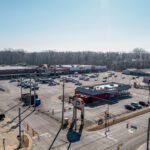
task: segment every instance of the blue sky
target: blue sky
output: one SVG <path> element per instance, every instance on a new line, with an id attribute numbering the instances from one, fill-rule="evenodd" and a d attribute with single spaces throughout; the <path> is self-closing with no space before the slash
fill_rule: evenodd
<path id="1" fill-rule="evenodd" d="M 89 50 L 100 51 L 130 51 L 136 47 L 141 47 L 145 49 L 150 51 L 150 0 L 0 0 L 0 49 L 7 48 L 21 48 L 30 51 L 53 50 L 64 51 L 62 50 L 69 51 Z"/>

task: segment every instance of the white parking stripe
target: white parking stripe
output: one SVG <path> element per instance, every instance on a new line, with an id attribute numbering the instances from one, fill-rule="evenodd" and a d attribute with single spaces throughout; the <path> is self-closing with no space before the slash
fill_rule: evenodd
<path id="1" fill-rule="evenodd" d="M 108 131 L 107 136 L 102 132 L 96 132 L 102 136 L 107 138 L 113 141 L 118 142 L 118 140 L 110 136 L 109 137 L 109 133 Z"/>
<path id="2" fill-rule="evenodd" d="M 49 139 L 52 135 L 47 132 L 45 133 L 44 133 L 38 136 L 38 135 L 34 137 L 32 137 L 32 139 L 36 139 L 40 137 L 49 137 Z"/>

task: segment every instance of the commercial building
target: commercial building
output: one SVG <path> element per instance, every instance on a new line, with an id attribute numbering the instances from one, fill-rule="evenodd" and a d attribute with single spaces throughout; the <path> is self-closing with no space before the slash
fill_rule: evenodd
<path id="1" fill-rule="evenodd" d="M 109 83 L 101 84 L 97 84 L 92 86 L 87 86 L 77 87 L 75 90 L 75 96 L 78 97 L 82 98 L 86 104 L 86 102 L 90 102 L 94 100 L 109 98 L 114 97 L 121 95 L 129 94 L 128 90 L 132 87 L 131 86 L 126 84 L 122 84 L 113 82 Z"/>
<path id="2" fill-rule="evenodd" d="M 37 70 L 36 66 L 0 66 L 0 79 L 8 78 L 19 75 L 20 76 L 21 76 L 32 73 L 37 73 L 38 70 Z"/>
<path id="3" fill-rule="evenodd" d="M 133 68 L 135 69 L 127 69 L 122 71 L 123 74 L 131 75 L 142 76 L 150 76 L 150 69 L 137 69 Z"/>
<path id="4" fill-rule="evenodd" d="M 103 66 L 87 65 L 53 65 L 47 64 L 43 64 L 41 65 L 37 68 L 43 72 L 47 73 L 51 73 L 53 74 L 54 72 L 58 74 L 70 74 L 76 72 L 82 73 L 95 72 L 101 71 L 102 72 L 107 71 L 107 66 Z"/>

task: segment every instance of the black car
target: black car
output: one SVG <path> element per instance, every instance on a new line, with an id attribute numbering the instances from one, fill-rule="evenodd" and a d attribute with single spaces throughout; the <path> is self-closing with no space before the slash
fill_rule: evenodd
<path id="1" fill-rule="evenodd" d="M 39 88 L 37 85 L 36 87 L 32 87 L 31 90 L 33 91 L 34 90 L 38 90 Z"/>
<path id="2" fill-rule="evenodd" d="M 141 105 L 135 102 L 132 102 L 131 105 L 138 109 L 141 109 L 143 107 Z"/>
<path id="3" fill-rule="evenodd" d="M 129 110 L 135 111 L 136 109 L 134 106 L 130 105 L 125 105 L 125 108 Z"/>
<path id="4" fill-rule="evenodd" d="M 5 118 L 5 114 L 0 114 L 0 120 L 3 120 Z"/>

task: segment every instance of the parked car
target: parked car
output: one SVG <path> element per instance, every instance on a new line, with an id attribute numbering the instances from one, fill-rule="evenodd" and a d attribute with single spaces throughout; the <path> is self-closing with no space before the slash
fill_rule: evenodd
<path id="1" fill-rule="evenodd" d="M 104 79 L 103 82 L 106 82 L 108 80 Z"/>
<path id="2" fill-rule="evenodd" d="M 82 75 L 80 78 L 79 76 L 79 80 L 84 80 L 85 79 Z"/>
<path id="3" fill-rule="evenodd" d="M 128 111 L 129 110 L 135 111 L 136 109 L 134 106 L 130 105 L 125 105 L 125 107 Z"/>
<path id="4" fill-rule="evenodd" d="M 50 81 L 49 86 L 56 86 L 56 83 L 55 82 L 51 82 Z"/>
<path id="5" fill-rule="evenodd" d="M 89 81 L 89 78 L 84 78 L 84 81 Z"/>
<path id="6" fill-rule="evenodd" d="M 131 105 L 138 109 L 141 109 L 143 107 L 141 105 L 135 102 L 132 102 Z"/>
<path id="7" fill-rule="evenodd" d="M 143 106 L 148 106 L 148 103 L 147 103 L 143 101 L 139 101 L 139 104 Z"/>
<path id="8" fill-rule="evenodd" d="M 1 113 L 0 116 L 0 120 L 3 120 L 5 118 L 5 114 Z"/>
<path id="9" fill-rule="evenodd" d="M 32 87 L 31 90 L 38 90 L 39 88 L 37 85 L 36 87 Z"/>
<path id="10" fill-rule="evenodd" d="M 76 82 L 75 85 L 79 85 L 79 86 L 83 84 L 79 82 Z"/>
<path id="11" fill-rule="evenodd" d="M 16 82 L 16 79 L 11 79 L 10 82 Z"/>
<path id="12" fill-rule="evenodd" d="M 43 84 L 47 84 L 49 82 L 47 80 L 43 80 L 39 83 Z"/>
<path id="13" fill-rule="evenodd" d="M 96 78 L 96 76 L 95 75 L 91 75 L 90 78 Z"/>

